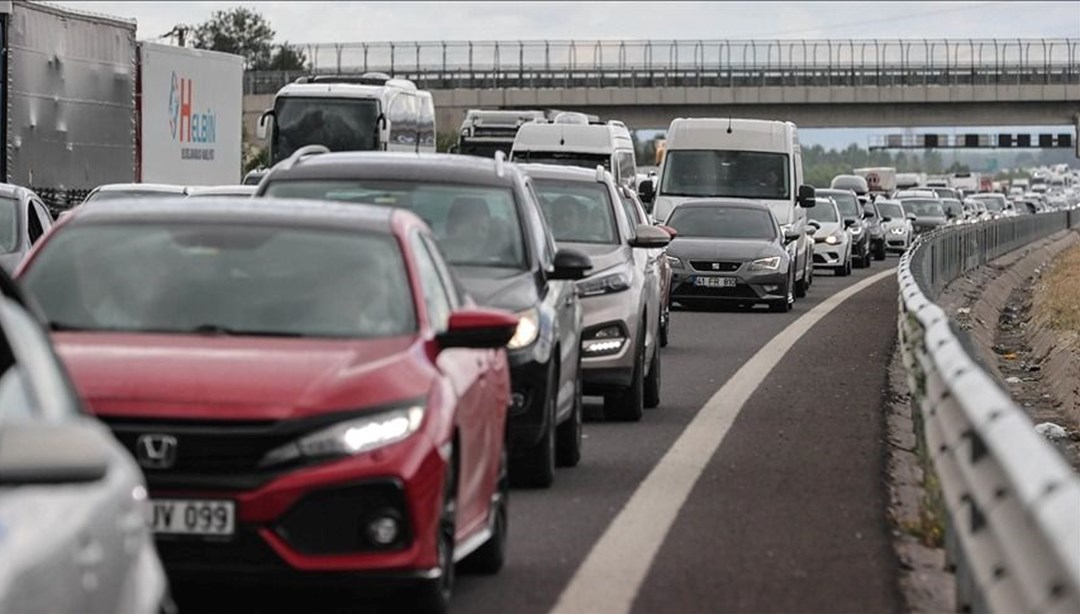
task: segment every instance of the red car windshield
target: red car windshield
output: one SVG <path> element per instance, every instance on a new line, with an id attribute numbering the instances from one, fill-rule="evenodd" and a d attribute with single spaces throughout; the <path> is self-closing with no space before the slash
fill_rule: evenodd
<path id="1" fill-rule="evenodd" d="M 254 225 L 144 222 L 72 225 L 55 235 L 20 278 L 26 289 L 36 297 L 55 330 L 185 333 L 298 337 L 364 338 L 403 335 L 417 330 L 412 295 L 399 246 L 392 237 L 375 234 Z"/>

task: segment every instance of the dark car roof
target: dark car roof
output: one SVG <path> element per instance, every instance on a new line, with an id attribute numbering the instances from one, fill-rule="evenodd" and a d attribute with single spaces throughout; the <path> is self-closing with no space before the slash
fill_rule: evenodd
<path id="1" fill-rule="evenodd" d="M 716 207 L 739 208 L 753 209 L 768 212 L 772 212 L 769 207 L 759 202 L 747 199 L 731 198 L 703 198 L 684 202 L 678 205 L 675 210 L 686 207 L 689 208 L 709 208 Z"/>
<path id="2" fill-rule="evenodd" d="M 403 210 L 388 207 L 350 203 L 344 204 L 312 200 L 238 197 L 208 197 L 195 200 L 180 196 L 172 198 L 110 200 L 88 203 L 72 210 L 68 224 L 103 221 L 140 221 L 161 220 L 203 222 L 223 221 L 289 223 L 333 227 L 345 225 L 355 229 L 389 233 L 394 216 L 401 215 L 414 218 L 413 214 Z"/>
<path id="3" fill-rule="evenodd" d="M 288 160 L 274 167 L 263 181 L 268 182 L 311 179 L 341 179 L 345 178 L 420 181 L 427 183 L 450 183 L 495 186 L 514 186 L 514 175 L 520 172 L 509 162 L 502 162 L 503 171 L 501 177 L 497 172 L 498 163 L 493 159 L 465 155 L 447 154 L 390 152 L 331 152 L 306 156 L 290 166 Z"/>

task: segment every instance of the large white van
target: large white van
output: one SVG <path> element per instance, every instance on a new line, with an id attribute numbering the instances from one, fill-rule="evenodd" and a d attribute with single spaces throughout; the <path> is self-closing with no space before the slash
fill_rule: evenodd
<path id="1" fill-rule="evenodd" d="M 806 208 L 815 206 L 814 188 L 803 185 L 803 170 L 797 126 L 790 122 L 719 118 L 677 118 L 671 122 L 666 134 L 665 152 L 657 184 L 642 183 L 642 200 L 655 201 L 653 216 L 663 222 L 679 204 L 696 199 L 715 197 L 746 198 L 768 205 L 785 231 L 795 229 L 801 237 L 787 246 L 796 264 L 796 294 L 802 296 L 811 282 L 813 267 L 813 239 L 808 233 Z"/>
<path id="2" fill-rule="evenodd" d="M 519 128 L 513 142 L 510 158 L 513 162 L 552 164 L 568 166 L 578 166 L 593 169 L 599 164 L 612 173 L 618 185 L 625 185 L 634 190 L 637 186 L 635 149 L 629 130 L 622 122 L 614 120 L 605 122 L 591 121 L 589 117 L 580 113 L 566 112 L 558 115 L 551 121 L 538 119 Z"/>

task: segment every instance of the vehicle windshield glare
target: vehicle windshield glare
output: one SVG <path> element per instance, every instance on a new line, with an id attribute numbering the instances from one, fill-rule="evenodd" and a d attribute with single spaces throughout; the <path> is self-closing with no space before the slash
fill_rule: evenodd
<path id="1" fill-rule="evenodd" d="M 513 155 L 513 161 L 519 163 L 544 164 L 579 167 L 594 169 L 601 164 L 606 170 L 611 171 L 611 156 L 607 154 L 592 154 L 573 152 L 518 151 L 517 151 Z"/>
<path id="2" fill-rule="evenodd" d="M 883 217 L 887 217 L 893 220 L 903 219 L 905 217 L 903 209 L 900 204 L 893 202 L 883 202 L 879 201 L 877 204 L 878 209 Z"/>
<path id="3" fill-rule="evenodd" d="M 271 150 L 273 154 L 271 165 L 286 159 L 303 146 L 315 144 L 323 145 L 332 151 L 351 151 L 374 150 L 377 145 L 377 122 L 379 114 L 379 102 L 373 99 L 282 97 L 277 100 L 275 107 L 275 125 L 272 135 Z"/>
<path id="4" fill-rule="evenodd" d="M 481 266 L 523 270 L 526 266 L 524 242 L 516 202 L 510 188 L 480 186 L 427 184 L 408 181 L 365 180 L 298 180 L 270 183 L 264 195 L 268 197 L 313 199 L 394 207 L 410 210 L 424 220 L 433 231 L 448 263 L 457 266 Z"/>
<path id="5" fill-rule="evenodd" d="M 807 210 L 808 219 L 823 223 L 839 223 L 839 216 L 836 208 L 829 199 L 818 199 L 816 206 Z"/>
<path id="6" fill-rule="evenodd" d="M 919 217 L 934 217 L 945 218 L 945 213 L 941 201 L 937 200 L 923 199 L 906 199 L 901 202 L 905 211 L 913 213 Z"/>
<path id="7" fill-rule="evenodd" d="M 97 223 L 72 226 L 57 234 L 22 277 L 23 286 L 36 297 L 54 329 L 154 333 L 202 333 L 257 336 L 359 338 L 403 335 L 416 330 L 412 296 L 400 249 L 392 237 L 352 231 L 302 229 L 277 226 L 217 222 L 210 224 L 165 222 Z"/>
<path id="8" fill-rule="evenodd" d="M 677 150 L 667 151 L 660 194 L 672 196 L 723 197 L 743 198 L 784 199 L 790 198 L 790 182 L 788 174 L 788 155 L 780 153 L 716 150 Z"/>
<path id="9" fill-rule="evenodd" d="M 777 232 L 771 214 L 767 211 L 742 207 L 704 207 L 682 206 L 675 208 L 666 223 L 677 231 L 678 237 L 692 238 L 745 239 L 772 240 L 777 238 Z"/>
<path id="10" fill-rule="evenodd" d="M 19 204 L 16 199 L 4 197 L 0 197 L 0 251 L 7 253 L 14 251 L 18 245 L 18 210 Z"/>
<path id="11" fill-rule="evenodd" d="M 603 244 L 614 244 L 618 242 L 612 205 L 609 192 L 605 184 L 595 183 L 571 182 L 547 179 L 536 179 L 535 184 L 541 207 L 555 240 L 559 242 L 573 242 Z"/>

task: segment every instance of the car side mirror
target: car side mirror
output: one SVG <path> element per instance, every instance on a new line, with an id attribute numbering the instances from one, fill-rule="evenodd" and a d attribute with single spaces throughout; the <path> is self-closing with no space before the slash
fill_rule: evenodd
<path id="1" fill-rule="evenodd" d="M 821 228 L 815 224 L 807 224 L 806 234 L 809 236 L 813 236 Z"/>
<path id="2" fill-rule="evenodd" d="M 630 246 L 636 248 L 654 249 L 666 247 L 672 239 L 672 235 L 657 226 L 642 224 L 635 227 L 635 236 L 629 242 Z"/>
<path id="3" fill-rule="evenodd" d="M 110 455 L 108 439 L 103 427 L 90 423 L 89 419 L 81 423 L 9 424 L 0 432 L 0 485 L 6 486 L 85 483 L 101 480 L 107 475 Z"/>
<path id="4" fill-rule="evenodd" d="M 678 233 L 676 229 L 668 225 L 664 224 L 656 224 L 657 227 L 663 230 L 668 233 L 671 237 L 673 239 L 677 237 Z"/>
<path id="5" fill-rule="evenodd" d="M 655 185 L 652 179 L 643 181 L 638 187 L 638 196 L 644 205 L 648 205 L 649 213 L 651 213 L 652 206 L 655 196 Z"/>
<path id="6" fill-rule="evenodd" d="M 786 230 L 783 235 L 785 244 L 790 243 L 800 238 L 801 234 L 794 230 Z"/>
<path id="7" fill-rule="evenodd" d="M 493 349 L 503 347 L 514 337 L 518 324 L 518 317 L 504 311 L 479 308 L 471 308 L 451 312 L 446 330 L 436 337 L 440 349 L 459 348 L 486 348 Z"/>
<path id="8" fill-rule="evenodd" d="M 800 185 L 797 194 L 797 204 L 804 208 L 813 208 L 816 204 L 816 192 L 814 187 L 807 185 Z"/>
<path id="9" fill-rule="evenodd" d="M 891 222 L 893 218 L 889 217 L 882 217 L 881 221 L 884 223 Z"/>
<path id="10" fill-rule="evenodd" d="M 918 218 L 917 217 L 914 213 L 907 213 L 905 217 L 908 220 L 914 221 Z"/>
<path id="11" fill-rule="evenodd" d="M 845 228 L 849 228 L 857 224 L 857 220 L 852 218 L 848 218 L 844 220 L 844 226 Z"/>
<path id="12" fill-rule="evenodd" d="M 554 265 L 549 277 L 555 280 L 569 280 L 574 281 L 584 278 L 592 267 L 591 259 L 587 255 L 580 251 L 568 248 L 564 248 L 557 251 L 554 257 Z"/>

